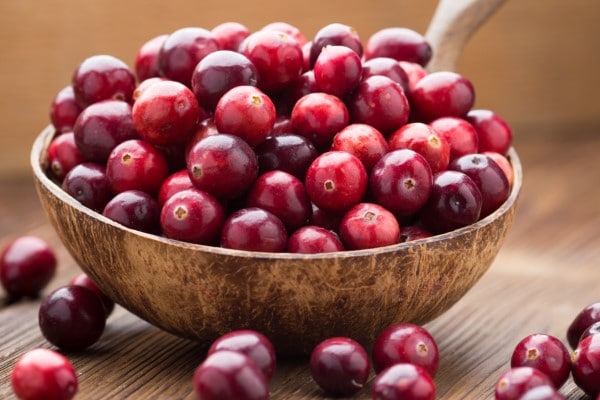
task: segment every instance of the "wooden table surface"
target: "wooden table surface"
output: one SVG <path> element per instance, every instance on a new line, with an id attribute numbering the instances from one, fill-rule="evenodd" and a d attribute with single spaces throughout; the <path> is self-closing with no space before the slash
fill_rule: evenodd
<path id="1" fill-rule="evenodd" d="M 493 399 L 493 388 L 498 377 L 508 366 L 513 347 L 522 338 L 531 333 L 549 333 L 564 340 L 567 327 L 578 311 L 588 304 L 600 300 L 600 197 L 598 157 L 600 138 L 599 131 L 586 132 L 575 135 L 535 135 L 517 140 L 515 144 L 524 166 L 524 185 L 515 222 L 503 248 L 486 275 L 466 296 L 445 314 L 427 325 L 439 345 L 441 357 L 440 369 L 435 379 L 439 399 Z M 109 319 L 103 336 L 93 347 L 80 354 L 67 354 L 79 374 L 79 399 L 194 399 L 191 381 L 194 369 L 203 359 L 205 347 L 164 333 L 118 306 Z M 56 249 L 60 269 L 45 293 L 64 284 L 80 270 L 62 246 L 42 211 L 34 192 L 31 179 L 0 182 L 0 247 L 18 235 L 31 234 L 44 238 Z M 52 347 L 41 335 L 37 322 L 39 299 L 8 304 L 0 288 L 0 399 L 13 399 L 9 377 L 15 359 L 33 347 Z M 279 359 L 277 373 L 271 385 L 271 399 L 327 399 L 311 380 L 306 359 Z M 569 399 L 587 399 L 571 380 L 560 390 Z M 368 389 L 363 389 L 354 399 L 369 399 Z"/>

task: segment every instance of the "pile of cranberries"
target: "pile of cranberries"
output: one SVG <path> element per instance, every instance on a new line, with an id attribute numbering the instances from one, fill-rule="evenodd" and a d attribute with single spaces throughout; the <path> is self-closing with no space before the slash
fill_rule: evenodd
<path id="1" fill-rule="evenodd" d="M 473 223 L 493 212 L 509 197 L 513 170 L 506 156 L 512 140 L 511 128 L 499 115 L 489 110 L 473 109 L 475 94 L 472 82 L 455 72 L 427 72 L 425 68 L 433 50 L 422 35 L 407 28 L 386 28 L 375 33 L 363 43 L 354 29 L 341 23 L 326 25 L 309 41 L 297 27 L 278 21 L 253 32 L 239 23 L 228 22 L 209 30 L 191 26 L 148 40 L 136 53 L 134 69 L 111 55 L 92 55 L 76 67 L 70 85 L 61 90 L 52 102 L 50 115 L 56 134 L 48 149 L 49 173 L 78 202 L 127 227 L 183 241 L 252 251 L 314 253 L 373 248 L 447 232 Z"/>

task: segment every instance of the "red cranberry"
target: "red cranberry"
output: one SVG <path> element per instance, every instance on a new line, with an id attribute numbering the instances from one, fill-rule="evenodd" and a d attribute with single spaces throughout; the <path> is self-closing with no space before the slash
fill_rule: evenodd
<path id="1" fill-rule="evenodd" d="M 188 242 L 202 244 L 214 244 L 218 242 L 218 238 L 225 219 L 225 214 L 223 209 L 219 202 L 213 197 L 207 193 L 197 189 L 186 189 L 178 192 L 169 197 L 163 205 L 160 216 L 160 224 L 163 232 L 167 237 Z"/>
<path id="2" fill-rule="evenodd" d="M 139 84 L 134 91 L 133 96 L 133 98 L 134 104 L 141 95 L 146 89 L 155 83 L 163 81 L 168 81 L 168 79 L 163 77 L 151 77 L 140 82 Z"/>
<path id="3" fill-rule="evenodd" d="M 95 55 L 86 59 L 77 67 L 72 77 L 72 85 L 75 95 L 76 100 L 80 107 L 84 108 L 94 103 L 104 100 L 112 99 L 127 102 L 131 101 L 133 92 L 135 88 L 135 76 L 126 63 L 110 55 Z"/>
<path id="4" fill-rule="evenodd" d="M 50 112 L 50 120 L 57 132 L 63 133 L 72 131 L 76 120 L 82 109 L 77 103 L 72 86 L 67 86 L 60 90 L 51 103 Z"/>
<path id="5" fill-rule="evenodd" d="M 0 256 L 0 282 L 10 297 L 16 299 L 26 296 L 36 297 L 41 290 L 46 287 L 55 274 L 57 262 L 54 252 L 48 244 L 43 239 L 33 236 L 22 236 L 12 240 L 5 245 Z"/>
<path id="6" fill-rule="evenodd" d="M 369 203 L 359 203 L 346 212 L 339 225 L 339 229 L 340 237 L 346 249 L 354 250 L 381 247 L 398 243 L 400 232 L 400 227 L 394 215 L 383 207 L 377 204 Z"/>
<path id="7" fill-rule="evenodd" d="M 403 126 L 394 132 L 388 139 L 390 150 L 403 149 L 405 148 L 410 149 L 420 154 L 426 159 L 430 166 L 433 173 L 445 170 L 448 166 L 450 158 L 450 148 L 448 142 L 430 126 L 422 123 L 415 122 Z"/>
<path id="8" fill-rule="evenodd" d="M 572 372 L 574 382 L 587 394 L 594 397 L 600 395 L 600 335 L 593 335 L 585 338 L 578 344 L 572 355 Z"/>
<path id="9" fill-rule="evenodd" d="M 287 172 L 295 176 L 303 182 L 309 166 L 319 154 L 314 145 L 305 137 L 293 134 L 282 134 L 275 136 L 270 136 L 265 141 L 255 148 L 261 173 L 273 170 L 279 170 Z"/>
<path id="10" fill-rule="evenodd" d="M 412 91 L 413 92 L 418 81 L 428 74 L 426 70 L 420 64 L 406 61 L 399 61 L 398 63 L 406 73 L 408 80 L 408 87 L 407 96 L 410 100 L 411 96 Z"/>
<path id="11" fill-rule="evenodd" d="M 240 137 L 247 142 L 250 146 L 254 146 L 264 141 L 269 134 L 274 124 L 276 116 L 275 106 L 269 97 L 259 89 L 253 86 L 244 85 L 235 87 L 225 93 L 217 103 L 214 116 L 215 124 L 219 132 L 235 135 Z"/>
<path id="12" fill-rule="evenodd" d="M 212 34 L 217 41 L 221 50 L 225 50 L 238 51 L 239 46 L 247 36 L 249 36 L 251 32 L 245 25 L 237 22 L 225 22 L 214 27 L 211 31 Z"/>
<path id="13" fill-rule="evenodd" d="M 432 48 L 423 35 L 410 29 L 402 27 L 391 27 L 379 30 L 369 37 L 365 47 L 365 59 L 368 60 L 377 57 L 389 57 L 399 61 L 405 61 L 417 63 L 425 67 L 432 56 Z"/>
<path id="14" fill-rule="evenodd" d="M 219 50 L 219 44 L 211 32 L 205 29 L 197 27 L 186 27 L 177 30 L 169 35 L 164 42 L 159 53 L 158 60 L 158 64 L 161 75 L 166 77 L 172 80 L 177 81 L 189 87 L 191 84 L 191 78 L 195 67 L 205 56 L 215 51 Z"/>
<path id="15" fill-rule="evenodd" d="M 114 301 L 108 297 L 105 293 L 100 290 L 96 284 L 86 273 L 81 273 L 70 280 L 69 285 L 82 286 L 90 290 L 96 294 L 100 299 L 104 307 L 107 317 L 111 314 L 114 309 L 115 305 Z"/>
<path id="16" fill-rule="evenodd" d="M 312 225 L 327 229 L 332 231 L 337 232 L 340 222 L 345 212 L 332 212 L 324 210 L 312 203 L 312 215 L 310 223 Z"/>
<path id="17" fill-rule="evenodd" d="M 267 381 L 271 380 L 275 372 L 276 360 L 276 355 L 274 347 L 266 336 L 254 330 L 236 330 L 223 335 L 213 342 L 208 351 L 208 356 L 216 352 L 225 350 L 241 352 L 249 357 L 262 371 Z"/>
<path id="18" fill-rule="evenodd" d="M 347 126 L 335 135 L 331 146 L 331 150 L 336 151 L 345 151 L 354 155 L 361 160 L 368 173 L 378 161 L 382 157 L 388 152 L 388 144 L 384 136 L 376 129 L 367 124 L 352 124 Z"/>
<path id="19" fill-rule="evenodd" d="M 62 181 L 68 172 L 77 165 L 85 162 L 85 159 L 79 150 L 76 144 L 73 132 L 66 132 L 55 137 L 50 144 L 48 148 L 48 162 L 51 173 L 58 181 Z"/>
<path id="20" fill-rule="evenodd" d="M 414 400 L 435 400 L 436 394 L 435 384 L 432 379 L 426 371 L 417 365 L 406 363 L 398 363 L 387 368 L 378 374 L 373 382 L 371 389 L 371 398 L 377 400 L 395 400 L 399 399 Z"/>
<path id="21" fill-rule="evenodd" d="M 567 380 L 570 374 L 570 362 L 569 353 L 567 349 L 561 341 L 555 337 L 544 334 L 534 334 L 526 337 L 518 343 L 513 352 L 511 360 L 511 368 L 526 366 L 536 368 L 548 376 L 558 390 Z"/>
<path id="22" fill-rule="evenodd" d="M 205 137 L 219 134 L 214 122 L 214 118 L 208 117 L 200 122 L 195 132 L 189 140 L 185 143 L 184 158 L 187 163 L 187 161 L 189 152 L 192 147 L 199 141 Z"/>
<path id="23" fill-rule="evenodd" d="M 338 236 L 333 231 L 317 226 L 310 225 L 299 228 L 288 238 L 287 251 L 293 253 L 313 254 L 330 252 L 343 251 L 344 247 Z"/>
<path id="24" fill-rule="evenodd" d="M 280 115 L 276 117 L 276 118 L 272 129 L 268 137 L 274 136 L 278 136 L 282 135 L 291 134 L 293 131 L 290 117 L 284 115 Z"/>
<path id="25" fill-rule="evenodd" d="M 62 189 L 71 196 L 83 205 L 95 211 L 101 212 L 113 195 L 106 174 L 104 166 L 94 163 L 83 163 L 74 167 L 65 177 L 62 183 Z"/>
<path id="26" fill-rule="evenodd" d="M 429 125 L 448 142 L 450 149 L 450 160 L 453 160 L 463 155 L 477 153 L 479 148 L 478 143 L 478 134 L 472 125 L 462 118 L 452 117 L 442 117 L 432 121 Z"/>
<path id="27" fill-rule="evenodd" d="M 22 400 L 46 400 L 50 399 L 61 400 L 69 400 L 74 397 L 78 389 L 78 382 L 77 375 L 72 365 L 68 359 L 59 353 L 49 349 L 37 348 L 27 352 L 16 361 L 10 376 L 12 388 L 15 395 Z"/>
<path id="28" fill-rule="evenodd" d="M 417 225 L 405 225 L 401 226 L 400 233 L 400 239 L 399 241 L 403 243 L 415 240 L 423 239 L 431 237 L 433 235 L 429 231 Z"/>
<path id="29" fill-rule="evenodd" d="M 600 321 L 600 302 L 590 304 L 580 311 L 571 323 L 567 331 L 567 340 L 572 349 L 576 349 L 583 332 L 590 326 L 595 323 Z"/>
<path id="30" fill-rule="evenodd" d="M 406 94 L 409 90 L 409 79 L 407 74 L 397 61 L 395 59 L 387 57 L 376 57 L 365 61 L 362 64 L 362 78 L 365 79 L 371 76 L 378 75 L 382 75 L 387 77 L 398 83 L 402 87 Z"/>
<path id="31" fill-rule="evenodd" d="M 507 122 L 494 111 L 478 109 L 469 111 L 466 118 L 472 125 L 478 133 L 479 149 L 480 152 L 486 152 L 490 151 L 499 153 L 505 155 L 510 147 L 512 142 L 512 130 Z"/>
<path id="32" fill-rule="evenodd" d="M 530 367 L 516 367 L 508 370 L 501 375 L 497 381 L 495 388 L 495 398 L 498 400 L 517 400 L 528 391 L 533 388 L 548 385 L 553 386 L 552 381 L 544 373 L 537 369 Z"/>
<path id="33" fill-rule="evenodd" d="M 300 29 L 288 23 L 284 22 L 273 22 L 266 25 L 259 30 L 280 31 L 285 33 L 294 38 L 298 42 L 300 46 L 304 46 L 306 44 L 307 40 L 304 34 L 300 30 Z"/>
<path id="34" fill-rule="evenodd" d="M 250 251 L 273 252 L 281 252 L 285 251 L 287 240 L 287 233 L 285 227 L 279 218 L 267 211 L 259 208 L 252 207 L 238 210 L 229 216 L 225 222 L 221 234 L 221 247 Z"/>
<path id="35" fill-rule="evenodd" d="M 299 99 L 308 94 L 319 92 L 313 70 L 308 70 L 302 74 L 292 82 L 282 91 L 273 96 L 278 115 L 285 116 L 290 116 L 294 106 Z M 287 130 L 286 133 L 294 132 L 292 130 Z M 272 136 L 275 133 L 271 133 Z"/>
<path id="36" fill-rule="evenodd" d="M 102 212 L 104 216 L 129 228 L 144 232 L 155 233 L 159 231 L 160 207 L 155 199 L 147 193 L 137 190 L 127 190 L 118 194 L 109 201 Z"/>
<path id="37" fill-rule="evenodd" d="M 181 191 L 194 188 L 194 186 L 189 176 L 187 169 L 185 169 L 176 172 L 168 176 L 163 182 L 159 191 L 158 196 L 158 201 L 161 208 L 167 200 L 174 194 Z"/>
<path id="38" fill-rule="evenodd" d="M 563 400 L 565 399 L 555 387 L 551 385 L 542 385 L 530 389 L 526 391 L 523 395 L 519 397 L 519 400 Z"/>
<path id="39" fill-rule="evenodd" d="M 134 63 L 134 67 L 135 73 L 139 82 L 155 77 L 159 77 L 160 73 L 158 65 L 158 58 L 160 50 L 168 35 L 164 34 L 153 38 L 144 43 L 137 51 Z"/>
<path id="40" fill-rule="evenodd" d="M 343 337 L 333 337 L 323 341 L 316 346 L 311 353 L 310 360 L 310 368 L 311 374 L 314 380 L 323 390 L 329 394 L 337 396 L 349 396 L 354 394 L 360 390 L 365 384 L 368 378 L 370 370 L 370 365 L 368 355 L 364 348 L 357 342 L 349 338 Z"/>
<path id="41" fill-rule="evenodd" d="M 584 330 L 579 340 L 579 342 L 585 338 L 592 335 L 599 333 L 600 333 L 600 321 L 594 323 Z"/>
<path id="42" fill-rule="evenodd" d="M 360 59 L 356 52 L 345 46 L 330 45 L 323 48 L 316 60 L 313 68 L 316 84 L 320 91 L 334 95 L 342 98 L 353 90 L 358 84 L 361 78 L 362 72 L 362 67 Z"/>
<path id="43" fill-rule="evenodd" d="M 510 187 L 512 187 L 514 179 L 514 175 L 512 166 L 509 160 L 505 156 L 495 152 L 483 152 L 482 154 L 486 155 L 494 161 L 495 161 L 497 165 L 501 168 L 507 178 Z"/>
<path id="44" fill-rule="evenodd" d="M 313 67 L 323 48 L 332 45 L 339 45 L 348 47 L 357 53 L 360 58 L 363 53 L 362 43 L 356 30 L 350 26 L 338 23 L 332 23 L 320 29 L 313 38 L 310 50 L 310 66 Z"/>
<path id="45" fill-rule="evenodd" d="M 64 350 L 71 351 L 80 351 L 96 343 L 102 334 L 105 327 L 106 311 L 99 297 L 89 289 L 81 286 L 69 285 L 57 289 L 51 293 L 42 301 L 39 311 L 39 326 L 44 337 L 51 343 Z"/>
<path id="46" fill-rule="evenodd" d="M 256 179 L 258 171 L 258 163 L 257 158 L 251 147 L 243 140 L 237 136 L 226 134 L 220 134 L 206 137 L 196 143 L 190 150 L 188 154 L 187 169 L 194 186 L 211 194 L 220 199 L 228 199 L 237 197 L 245 193 L 252 185 Z"/>
<path id="47" fill-rule="evenodd" d="M 475 97 L 474 89 L 472 83 L 464 77 L 456 73 L 447 71 L 429 73 L 418 81 L 411 93 L 411 99 L 414 110 L 419 119 L 425 122 L 429 122 L 437 118 L 449 116 L 460 117 L 465 117 L 470 110 L 474 103 Z"/>
<path id="48" fill-rule="evenodd" d="M 225 399 L 248 400 L 269 400 L 268 382 L 261 370 L 251 358 L 241 352 L 225 350 L 221 350 L 211 354 L 198 366 L 193 375 L 193 384 L 196 395 L 203 400 L 220 400 Z"/>

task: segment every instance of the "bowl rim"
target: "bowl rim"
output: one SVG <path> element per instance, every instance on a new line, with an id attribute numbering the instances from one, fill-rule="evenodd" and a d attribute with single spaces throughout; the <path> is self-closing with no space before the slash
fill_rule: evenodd
<path id="1" fill-rule="evenodd" d="M 317 259 L 321 260 L 353 257 L 401 251 L 420 245 L 432 244 L 468 234 L 492 223 L 512 208 L 519 196 L 522 185 L 523 175 L 520 159 L 513 146 L 508 150 L 507 156 L 513 168 L 513 182 L 509 196 L 505 202 L 491 214 L 470 225 L 455 230 L 425 238 L 375 248 L 356 250 L 346 250 L 334 252 L 311 254 L 306 254 L 283 252 L 272 253 L 268 252 L 248 251 L 191 243 L 165 237 L 132 229 L 120 224 L 85 206 L 63 191 L 61 187 L 46 174 L 47 167 L 42 165 L 47 162 L 47 150 L 50 142 L 58 133 L 50 123 L 38 136 L 33 143 L 30 155 L 30 161 L 34 176 L 40 184 L 61 201 L 80 212 L 100 222 L 149 240 L 180 248 L 198 250 L 215 255 L 250 258 L 272 259 L 277 260 Z"/>

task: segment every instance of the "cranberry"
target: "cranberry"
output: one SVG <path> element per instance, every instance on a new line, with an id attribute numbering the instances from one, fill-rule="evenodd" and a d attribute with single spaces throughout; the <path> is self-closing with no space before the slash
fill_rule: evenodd
<path id="1" fill-rule="evenodd" d="M 434 382 L 427 372 L 422 368 L 417 365 L 406 363 L 400 363 L 391 366 L 382 371 L 378 374 L 373 382 L 371 389 L 371 397 L 375 400 L 395 400 L 399 399 L 414 400 L 434 400 L 436 391 Z"/>
<path id="2" fill-rule="evenodd" d="M 395 244 L 399 242 L 400 228 L 398 222 L 392 213 L 380 205 L 371 203 L 359 203 L 346 212 L 339 225 L 339 229 L 340 237 L 345 247 L 352 250 L 365 249 L 385 246 Z"/>
<path id="3" fill-rule="evenodd" d="M 329 230 L 337 232 L 340 222 L 345 212 L 332 212 L 324 210 L 312 203 L 312 215 L 311 219 L 310 224 L 316 226 Z"/>
<path id="4" fill-rule="evenodd" d="M 268 382 L 261 370 L 251 358 L 241 352 L 225 350 L 221 350 L 211 354 L 198 366 L 193 375 L 193 384 L 196 395 L 203 400 L 220 400 L 225 399 L 248 400 L 265 400 L 269 399 Z"/>
<path id="5" fill-rule="evenodd" d="M 498 153 L 494 152 L 483 152 L 482 154 L 486 155 L 494 161 L 495 161 L 497 165 L 501 168 L 507 178 L 510 188 L 512 186 L 514 179 L 513 169 L 511 164 L 507 157 Z"/>
<path id="6" fill-rule="evenodd" d="M 105 167 L 99 164 L 86 162 L 75 166 L 65 177 L 62 183 L 62 189 L 80 203 L 85 206 L 95 211 L 101 212 L 113 195 L 106 174 Z"/>
<path id="7" fill-rule="evenodd" d="M 467 121 L 472 124 L 478 134 L 479 148 L 479 152 L 486 152 L 490 151 L 499 153 L 505 155 L 510 147 L 512 142 L 512 131 L 508 123 L 500 116 L 496 113 L 489 110 L 478 109 L 469 111 L 466 117 Z"/>
<path id="8" fill-rule="evenodd" d="M 160 50 L 168 35 L 164 34 L 153 38 L 144 43 L 137 51 L 134 63 L 134 68 L 137 79 L 141 82 L 150 78 L 159 77 L 160 73 L 158 65 L 158 58 Z"/>
<path id="9" fill-rule="evenodd" d="M 525 391 L 523 395 L 519 397 L 519 400 L 563 400 L 565 399 L 555 387 L 551 385 L 542 385 L 530 389 Z"/>
<path id="10" fill-rule="evenodd" d="M 399 61 L 398 63 L 405 72 L 408 78 L 408 88 L 407 95 L 410 99 L 410 95 L 414 89 L 419 80 L 428 74 L 426 70 L 420 64 L 406 61 Z"/>
<path id="11" fill-rule="evenodd" d="M 593 335 L 585 338 L 578 344 L 572 355 L 572 372 L 574 382 L 587 394 L 594 397 L 600 395 L 600 335 Z"/>
<path id="12" fill-rule="evenodd" d="M 600 321 L 594 323 L 584 330 L 579 340 L 579 342 L 585 338 L 592 335 L 599 333 L 600 333 Z"/>
<path id="13" fill-rule="evenodd" d="M 168 176 L 163 182 L 160 188 L 158 195 L 158 201 L 161 208 L 167 200 L 174 194 L 183 190 L 195 188 L 189 176 L 187 169 L 183 169 L 185 170 L 180 170 Z"/>
<path id="14" fill-rule="evenodd" d="M 332 23 L 320 29 L 313 38 L 310 50 L 310 66 L 313 67 L 323 48 L 332 45 L 339 45 L 348 47 L 354 51 L 360 58 L 363 53 L 362 43 L 355 29 L 347 25 L 339 23 Z"/>
<path id="15" fill-rule="evenodd" d="M 330 45 L 323 48 L 316 60 L 313 68 L 316 84 L 320 91 L 334 95 L 341 98 L 348 94 L 357 86 L 360 81 L 362 73 L 362 65 L 359 56 L 351 49 L 345 46 Z"/>
<path id="16" fill-rule="evenodd" d="M 347 126 L 335 135 L 331 146 L 331 150 L 336 151 L 345 151 L 354 155 L 361 160 L 368 173 L 378 161 L 382 157 L 388 152 L 388 144 L 384 136 L 376 129 L 368 125 L 356 123 Z"/>
<path id="17" fill-rule="evenodd" d="M 163 77 L 151 77 L 140 82 L 139 84 L 134 91 L 133 96 L 133 98 L 134 104 L 141 95 L 146 89 L 155 83 L 163 81 L 168 81 L 168 79 Z"/>
<path id="18" fill-rule="evenodd" d="M 371 76 L 378 75 L 382 75 L 387 77 L 398 83 L 406 93 L 409 89 L 409 79 L 407 74 L 397 61 L 395 59 L 387 57 L 377 57 L 364 61 L 362 64 L 362 78 L 365 79 Z"/>
<path id="19" fill-rule="evenodd" d="M 240 352 L 248 356 L 262 371 L 267 381 L 271 380 L 275 372 L 276 360 L 275 350 L 272 344 L 266 336 L 256 331 L 247 329 L 233 331 L 223 335 L 213 342 L 208 351 L 208 356 L 218 351 L 228 350 Z"/>
<path id="20" fill-rule="evenodd" d="M 338 236 L 333 231 L 317 226 L 309 225 L 300 228 L 290 235 L 287 246 L 287 251 L 294 253 L 312 254 L 343 251 L 344 247 Z"/>
<path id="21" fill-rule="evenodd" d="M 548 385 L 553 386 L 552 381 L 544 373 L 537 369 L 524 366 L 526 367 L 518 367 L 509 369 L 501 375 L 497 381 L 495 388 L 495 398 L 498 400 L 517 400 L 529 390 L 536 387 Z"/>
<path id="22" fill-rule="evenodd" d="M 82 112 L 77 119 L 74 128 L 74 136 L 77 146 L 87 161 L 104 163 L 115 146 L 124 141 L 132 139 L 137 139 L 139 136 L 135 129 L 132 117 L 132 109 L 130 105 L 124 102 L 115 100 L 107 100 L 90 105 Z"/>
<path id="23" fill-rule="evenodd" d="M 160 207 L 155 199 L 147 193 L 137 190 L 127 190 L 118 194 L 109 201 L 102 212 L 104 216 L 129 228 L 144 232 L 153 233 L 157 233 L 159 229 Z"/>
<path id="24" fill-rule="evenodd" d="M 220 199 L 235 198 L 245 193 L 252 185 L 256 179 L 258 172 L 258 163 L 256 155 L 248 144 L 237 136 L 226 134 L 220 134 L 206 137 L 197 142 L 190 150 L 188 154 L 187 169 L 194 186 L 211 194 Z"/>
<path id="25" fill-rule="evenodd" d="M 250 30 L 243 24 L 236 22 L 225 22 L 214 27 L 211 31 L 212 34 L 217 41 L 221 50 L 225 50 L 238 51 L 238 49 L 243 40 L 251 34 Z"/>
<path id="26" fill-rule="evenodd" d="M 214 197 L 207 193 L 194 188 L 179 191 L 168 198 L 163 205 L 160 216 L 160 225 L 165 236 L 175 239 L 193 243 L 204 244 L 214 244 L 218 242 L 219 234 L 225 219 L 225 213 L 221 205 Z"/>
<path id="27" fill-rule="evenodd" d="M 567 331 L 567 340 L 572 349 L 576 349 L 583 332 L 590 326 L 595 323 L 600 321 L 600 302 L 590 304 L 580 311 L 571 323 Z"/>
<path id="28" fill-rule="evenodd" d="M 452 117 L 442 117 L 432 121 L 429 125 L 448 142 L 450 149 L 450 160 L 453 160 L 461 156 L 468 154 L 477 153 L 479 148 L 478 141 L 478 134 L 472 125 L 462 118 Z"/>
<path id="29" fill-rule="evenodd" d="M 53 250 L 43 239 L 33 236 L 21 236 L 12 240 L 5 245 L 0 255 L 0 282 L 10 297 L 16 299 L 26 296 L 35 297 L 48 284 L 55 274 L 57 261 Z"/>
<path id="30" fill-rule="evenodd" d="M 314 145 L 305 137 L 293 134 L 282 134 L 268 137 L 265 141 L 255 148 L 258 159 L 260 173 L 273 170 L 279 170 L 287 172 L 295 176 L 303 182 L 309 166 L 319 154 Z"/>
<path id="31" fill-rule="evenodd" d="M 94 103 L 104 100 L 112 99 L 127 102 L 131 101 L 133 92 L 135 88 L 135 76 L 126 63 L 110 55 L 95 55 L 85 59 L 75 70 L 72 77 L 72 85 L 75 95 L 76 100 L 80 107 L 84 108 Z"/>
<path id="32" fill-rule="evenodd" d="M 58 181 L 62 181 L 68 172 L 77 165 L 85 162 L 85 159 L 79 150 L 76 144 L 73 132 L 66 132 L 55 137 L 50 144 L 48 148 L 48 160 L 49 168 L 52 174 Z"/>
<path id="33" fill-rule="evenodd" d="M 316 346 L 311 353 L 310 358 L 310 368 L 311 374 L 314 380 L 323 390 L 329 394 L 337 396 L 349 396 L 359 391 L 365 384 L 368 378 L 370 370 L 370 365 L 368 355 L 364 348 L 357 342 L 349 338 L 343 337 L 333 337 L 323 341 Z"/>
<path id="34" fill-rule="evenodd" d="M 433 173 L 445 170 L 448 166 L 450 158 L 450 148 L 448 142 L 430 126 L 419 122 L 415 122 L 403 126 L 394 132 L 388 139 L 390 150 L 402 149 L 405 148 L 410 149 L 420 154 L 426 159 L 430 166 Z"/>
<path id="35" fill-rule="evenodd" d="M 100 290 L 96 284 L 86 273 L 81 273 L 70 280 L 69 285 L 82 286 L 90 290 L 96 294 L 101 300 L 105 310 L 107 318 L 111 314 L 114 309 L 115 305 L 114 301 L 108 297 L 105 293 Z"/>
<path id="36" fill-rule="evenodd" d="M 420 210 L 429 198 L 432 188 L 432 172 L 428 162 L 423 156 L 410 149 L 402 149 L 392 151 L 383 156 L 374 166 L 370 174 L 370 191 L 376 202 L 395 214 L 401 216 L 411 215 Z"/>
<path id="37" fill-rule="evenodd" d="M 297 101 L 304 96 L 310 93 L 315 93 L 320 91 L 316 82 L 313 69 L 303 73 L 286 87 L 286 89 L 273 96 L 275 102 L 278 115 L 283 116 L 287 116 L 291 115 L 291 112 Z M 291 129 L 286 132 L 287 133 L 294 132 Z M 291 118 L 290 121 L 290 126 L 291 128 Z"/>
<path id="38" fill-rule="evenodd" d="M 72 131 L 76 120 L 82 109 L 77 103 L 72 86 L 67 86 L 60 90 L 51 103 L 50 112 L 50 116 L 51 122 L 57 132 L 63 133 Z"/>
<path id="39" fill-rule="evenodd" d="M 311 41 L 307 41 L 302 47 L 303 61 L 303 72 L 308 72 L 306 71 L 312 70 L 310 62 L 310 55 L 312 48 L 312 39 Z"/>
<path id="40" fill-rule="evenodd" d="M 214 122 L 214 118 L 208 117 L 200 122 L 195 132 L 189 140 L 185 143 L 184 158 L 187 163 L 188 154 L 191 148 L 199 141 L 205 137 L 219 134 Z"/>
<path id="41" fill-rule="evenodd" d="M 366 193 L 368 177 L 365 168 L 360 160 L 352 154 L 340 151 L 331 151 L 322 154 L 313 161 L 307 172 L 305 182 L 307 192 L 312 202 L 324 210 L 332 212 L 344 212 L 361 201 Z"/>
<path id="42" fill-rule="evenodd" d="M 277 136 L 289 134 L 293 132 L 291 121 L 290 117 L 285 115 L 280 115 L 276 117 L 272 130 L 268 136 Z"/>
<path id="43" fill-rule="evenodd" d="M 238 210 L 229 216 L 225 222 L 221 234 L 221 247 L 250 251 L 273 252 L 281 252 L 285 251 L 287 240 L 287 233 L 285 227 L 279 218 L 267 211 L 259 208 L 251 207 Z"/>
<path id="44" fill-rule="evenodd" d="M 389 57 L 399 61 L 405 61 L 417 63 L 425 67 L 432 56 L 432 48 L 425 38 L 419 33 L 413 30 L 402 27 L 391 27 L 379 30 L 369 37 L 365 47 L 365 59 L 368 60 L 377 57 Z"/>
<path id="45" fill-rule="evenodd" d="M 13 392 L 20 400 L 46 400 L 50 399 L 61 400 L 69 400 L 74 397 L 78 389 L 78 382 L 77 375 L 72 365 L 68 359 L 59 353 L 49 349 L 37 348 L 27 352 L 16 361 L 10 376 Z"/>
<path id="46" fill-rule="evenodd" d="M 429 231 L 417 225 L 402 225 L 400 231 L 400 239 L 399 241 L 403 243 L 415 240 L 423 239 L 431 237 L 433 235 Z"/>
<path id="47" fill-rule="evenodd" d="M 428 74 L 419 80 L 411 92 L 411 103 L 418 118 L 425 122 L 429 122 L 437 118 L 448 116 L 461 117 L 465 117 L 470 110 L 474 103 L 475 97 L 474 89 L 472 83 L 464 77 L 456 73 L 447 71 L 440 71 Z"/>
<path id="48" fill-rule="evenodd" d="M 511 368 L 526 366 L 536 368 L 548 376 L 558 390 L 567 380 L 570 374 L 570 363 L 569 352 L 561 341 L 555 337 L 544 334 L 534 334 L 526 337 L 519 342 L 513 352 L 511 360 Z"/>
<path id="49" fill-rule="evenodd" d="M 253 86 L 244 85 L 235 87 L 226 92 L 219 100 L 216 106 L 214 117 L 216 127 L 221 132 L 238 136 L 247 142 L 250 146 L 254 146 L 264 141 L 269 134 L 274 124 L 276 116 L 275 106 L 269 97 L 259 89 Z"/>
<path id="50" fill-rule="evenodd" d="M 285 33 L 294 38 L 298 42 L 300 46 L 304 46 L 306 44 L 307 40 L 304 34 L 300 30 L 300 29 L 288 23 L 284 22 L 273 22 L 266 25 L 259 30 L 280 31 Z"/>
<path id="51" fill-rule="evenodd" d="M 50 342 L 63 350 L 72 351 L 80 351 L 96 343 L 102 334 L 105 327 L 106 312 L 101 300 L 92 290 L 81 286 L 69 285 L 57 289 L 48 295 L 42 302 L 39 309 L 39 326 L 44 337 Z"/>

